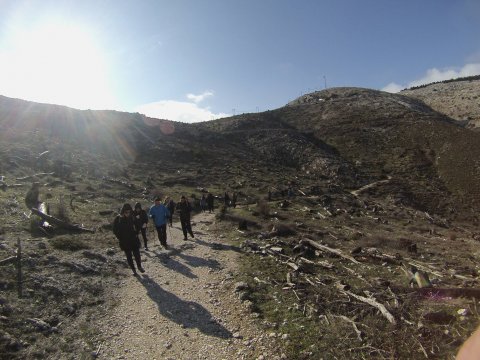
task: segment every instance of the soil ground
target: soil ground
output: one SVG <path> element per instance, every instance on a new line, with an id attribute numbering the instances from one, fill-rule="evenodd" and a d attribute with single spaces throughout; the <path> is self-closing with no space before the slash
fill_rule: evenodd
<path id="1" fill-rule="evenodd" d="M 265 334 L 258 326 L 259 320 L 254 318 L 241 303 L 235 293 L 235 283 L 233 275 L 236 269 L 236 258 L 239 252 L 236 247 L 221 244 L 221 240 L 209 228 L 214 221 L 214 214 L 202 213 L 194 217 L 193 228 L 196 238 L 185 241 L 179 223 L 175 223 L 167 230 L 169 249 L 165 250 L 159 244 L 156 234 L 149 231 L 150 251 L 142 251 L 142 260 L 146 273 L 134 277 L 129 269 L 125 268 L 125 277 L 112 295 L 113 310 L 99 321 L 104 340 L 97 351 L 99 359 L 273 359 L 282 357 L 272 354 L 271 340 L 283 334 Z"/>

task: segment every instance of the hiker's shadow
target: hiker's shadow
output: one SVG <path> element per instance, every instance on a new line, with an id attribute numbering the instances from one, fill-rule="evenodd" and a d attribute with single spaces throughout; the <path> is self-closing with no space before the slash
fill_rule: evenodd
<path id="1" fill-rule="evenodd" d="M 189 265 L 193 267 L 208 267 L 212 269 L 221 269 L 220 263 L 216 260 L 212 259 L 205 259 L 198 257 L 184 254 L 180 252 L 181 253 L 175 254 L 182 259 Z"/>
<path id="2" fill-rule="evenodd" d="M 144 275 L 140 282 L 147 289 L 147 294 L 156 304 L 161 315 L 186 328 L 196 328 L 204 334 L 225 339 L 232 338 L 232 333 L 214 319 L 207 309 L 195 302 L 183 300 L 174 294 L 163 289 L 152 279 L 148 275 Z"/>
<path id="3" fill-rule="evenodd" d="M 233 245 L 229 245 L 215 242 L 208 242 L 198 239 L 196 239 L 195 243 L 205 246 L 209 247 L 214 250 L 221 250 L 225 251 L 228 250 L 237 252 L 241 252 L 241 249 L 238 247 Z"/>
<path id="4" fill-rule="evenodd" d="M 189 278 L 193 279 L 198 278 L 194 273 L 192 273 L 191 269 L 187 266 L 174 259 L 168 254 L 156 252 L 154 251 L 157 257 L 163 265 L 167 268 L 177 272 Z"/>

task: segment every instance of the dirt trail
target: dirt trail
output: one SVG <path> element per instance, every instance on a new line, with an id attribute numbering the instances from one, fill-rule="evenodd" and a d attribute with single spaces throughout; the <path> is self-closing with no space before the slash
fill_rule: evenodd
<path id="1" fill-rule="evenodd" d="M 106 340 L 100 346 L 98 359 L 267 359 L 281 358 L 272 355 L 270 343 L 274 334 L 264 334 L 255 324 L 252 316 L 241 303 L 234 291 L 235 283 L 233 278 L 239 249 L 225 244 L 209 229 L 214 220 L 214 214 L 203 213 L 194 217 L 193 228 L 196 238 L 183 241 L 183 235 L 178 222 L 167 231 L 170 250 L 163 250 L 153 232 L 149 232 L 150 252 L 142 251 L 142 258 L 146 272 L 138 277 L 131 276 L 129 270 L 125 269 L 125 278 L 115 290 L 118 303 L 113 312 L 101 320 L 103 336 Z"/>

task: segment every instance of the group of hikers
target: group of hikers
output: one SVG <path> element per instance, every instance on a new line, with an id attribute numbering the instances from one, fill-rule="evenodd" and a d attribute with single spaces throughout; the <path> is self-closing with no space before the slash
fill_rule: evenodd
<path id="1" fill-rule="evenodd" d="M 170 198 L 166 197 L 163 203 L 160 197 L 155 198 L 154 203 L 147 212 L 142 208 L 141 204 L 137 202 L 133 208 L 129 203 L 125 203 L 122 207 L 120 213 L 115 219 L 113 225 L 113 231 L 116 237 L 119 241 L 120 248 L 125 252 L 128 264 L 132 270 L 134 275 L 137 275 L 137 270 L 142 273 L 145 272 L 141 264 L 140 247 L 141 245 L 139 236 L 142 236 L 145 250 L 148 251 L 147 226 L 150 217 L 152 219 L 161 245 L 168 250 L 167 239 L 167 224 L 172 228 L 173 222 L 173 215 L 176 209 L 178 212 L 185 241 L 188 234 L 193 238 L 195 238 L 192 228 L 191 221 L 191 214 L 192 208 L 189 202 L 185 196 L 181 196 L 180 200 L 177 204 Z M 206 196 L 209 211 L 213 212 L 213 197 L 210 193 Z M 134 265 L 133 258 L 136 261 L 137 269 Z M 208 201 L 209 195 L 212 199 L 210 203 Z"/>

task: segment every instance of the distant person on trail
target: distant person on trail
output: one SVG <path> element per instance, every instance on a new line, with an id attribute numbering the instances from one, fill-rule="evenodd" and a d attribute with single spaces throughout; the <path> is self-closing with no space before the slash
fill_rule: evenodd
<path id="1" fill-rule="evenodd" d="M 142 273 L 146 272 L 141 265 L 141 259 L 139 250 L 140 244 L 135 227 L 132 215 L 132 208 L 130 204 L 126 203 L 123 206 L 119 215 L 115 218 L 113 226 L 113 231 L 119 242 L 120 248 L 124 251 L 127 258 L 127 261 L 135 276 L 137 275 L 137 273 L 133 261 L 132 255 L 133 253 L 138 270 Z"/>
<path id="2" fill-rule="evenodd" d="M 180 218 L 181 225 L 184 236 L 183 240 L 187 240 L 187 232 L 189 233 L 192 238 L 194 238 L 194 236 L 191 225 L 191 214 L 190 216 L 192 209 L 190 204 L 188 201 L 185 196 L 182 196 L 180 201 L 177 205 L 177 209 L 179 210 Z"/>
<path id="3" fill-rule="evenodd" d="M 162 246 L 166 249 L 168 249 L 166 228 L 167 224 L 167 219 L 169 219 L 170 213 L 168 209 L 161 202 L 161 198 L 157 197 L 155 200 L 155 204 L 151 207 L 148 214 L 154 221 L 155 226 L 157 231 L 158 238 Z"/>
<path id="4" fill-rule="evenodd" d="M 172 227 L 173 225 L 173 216 L 175 209 L 176 205 L 172 198 L 166 197 L 164 203 L 164 204 L 167 208 L 168 209 L 170 214 L 168 218 L 169 226 Z"/>
<path id="5" fill-rule="evenodd" d="M 200 200 L 200 205 L 202 213 L 203 212 L 205 212 L 207 208 L 207 204 L 205 194 L 202 194 L 202 196 Z"/>
<path id="6" fill-rule="evenodd" d="M 237 193 L 235 192 L 234 191 L 232 195 L 231 206 L 234 208 L 236 208 L 237 197 Z"/>
<path id="7" fill-rule="evenodd" d="M 213 195 L 209 192 L 206 198 L 207 206 L 209 213 L 213 212 L 214 210 L 214 199 Z"/>
<path id="8" fill-rule="evenodd" d="M 230 198 L 228 192 L 225 192 L 224 197 L 224 203 L 225 207 L 229 207 L 230 205 Z"/>
<path id="9" fill-rule="evenodd" d="M 147 252 L 149 250 L 147 244 L 147 235 L 146 237 L 147 230 L 148 216 L 146 212 L 146 211 L 141 208 L 141 204 L 137 201 L 134 208 L 135 210 L 133 214 L 135 227 L 137 234 L 138 237 L 141 232 L 144 243 L 144 247 Z"/>

